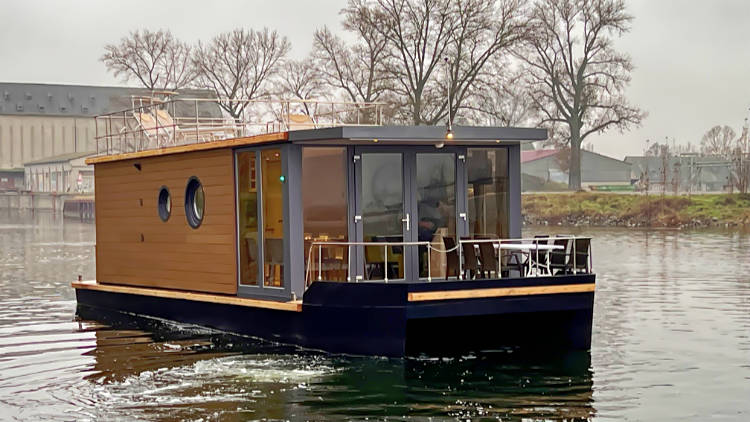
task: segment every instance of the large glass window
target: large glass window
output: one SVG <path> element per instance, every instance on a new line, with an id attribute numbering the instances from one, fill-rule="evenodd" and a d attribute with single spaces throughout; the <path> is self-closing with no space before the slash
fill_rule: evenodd
<path id="1" fill-rule="evenodd" d="M 304 254 L 306 265 L 308 259 L 312 259 L 312 278 L 317 279 L 319 273 L 322 279 L 330 281 L 346 281 L 348 265 L 348 248 L 344 246 L 328 246 L 311 248 L 314 242 L 347 242 L 348 236 L 347 167 L 347 156 L 345 147 L 305 147 L 302 151 L 302 195 L 304 238 Z"/>
<path id="2" fill-rule="evenodd" d="M 284 252 L 283 243 L 284 234 L 283 229 L 283 189 L 284 177 L 282 171 L 281 149 L 263 149 L 261 153 L 261 172 L 262 186 L 261 190 L 263 214 L 263 233 L 264 243 L 263 247 L 264 269 L 264 286 L 283 287 Z"/>
<path id="3" fill-rule="evenodd" d="M 427 277 L 428 268 L 427 259 L 430 259 L 429 270 L 433 278 L 446 278 L 446 254 L 439 251 L 446 250 L 446 237 L 454 241 L 447 243 L 451 245 L 456 243 L 456 190 L 455 153 L 417 153 L 416 159 L 418 240 L 432 242 L 433 250 L 428 251 L 426 247 L 420 245 L 419 253 L 420 277 Z"/>
<path id="4" fill-rule="evenodd" d="M 259 270 L 258 264 L 259 250 L 257 200 L 257 182 L 256 151 L 247 151 L 237 153 L 237 175 L 238 227 L 240 260 L 239 264 L 240 274 L 240 285 L 257 285 Z"/>
<path id="5" fill-rule="evenodd" d="M 362 153 L 361 158 L 361 209 L 363 240 L 367 242 L 403 242 L 403 228 L 409 219 L 404 211 L 404 181 L 402 167 L 402 153 Z M 385 278 L 386 271 L 389 279 L 404 279 L 404 250 L 403 246 L 364 246 L 365 270 L 365 280 L 380 280 Z"/>
<path id="6" fill-rule="evenodd" d="M 509 238 L 509 200 L 508 157 L 507 149 L 503 148 L 488 149 L 478 148 L 469 148 L 467 162 L 468 174 L 468 197 L 469 231 L 472 237 L 485 236 L 505 238 Z"/>

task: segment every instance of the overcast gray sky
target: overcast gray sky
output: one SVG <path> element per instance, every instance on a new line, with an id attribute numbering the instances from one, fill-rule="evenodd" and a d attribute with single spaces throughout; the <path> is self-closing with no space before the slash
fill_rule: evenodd
<path id="1" fill-rule="evenodd" d="M 628 0 L 629 11 L 635 18 L 632 31 L 617 42 L 618 47 L 631 55 L 636 66 L 628 96 L 631 101 L 650 113 L 642 128 L 621 134 L 616 131 L 592 138 L 595 151 L 621 158 L 643 152 L 646 138 L 663 143 L 665 136 L 675 137 L 679 143 L 698 143 L 703 133 L 715 124 L 729 124 L 739 133 L 750 108 L 750 0 Z M 122 83 L 108 74 L 99 60 L 104 43 L 115 42 L 131 30 L 138 28 L 168 28 L 178 37 L 187 41 L 209 38 L 217 33 L 238 27 L 259 28 L 265 26 L 277 29 L 291 40 L 294 56 L 302 57 L 309 51 L 313 30 L 326 24 L 339 31 L 339 11 L 347 0 L 204 1 L 187 0 L 179 1 L 70 1 L 4 0 L 0 12 L 0 81 L 108 85 Z"/>

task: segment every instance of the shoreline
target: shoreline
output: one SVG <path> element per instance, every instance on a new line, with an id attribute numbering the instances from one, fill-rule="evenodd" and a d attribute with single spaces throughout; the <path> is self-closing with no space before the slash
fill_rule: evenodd
<path id="1" fill-rule="evenodd" d="M 530 193 L 522 195 L 522 213 L 524 225 L 587 226 L 610 227 L 704 228 L 727 227 L 746 228 L 750 227 L 750 194 L 733 194 L 725 193 L 717 194 L 683 195 L 598 193 L 584 192 L 573 192 L 569 193 Z"/>

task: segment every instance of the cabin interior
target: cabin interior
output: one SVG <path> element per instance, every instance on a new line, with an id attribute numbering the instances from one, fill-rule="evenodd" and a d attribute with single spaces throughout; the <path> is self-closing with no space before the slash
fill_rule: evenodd
<path id="1" fill-rule="evenodd" d="M 411 282 L 453 280 L 465 277 L 456 260 L 465 259 L 453 253 L 460 239 L 517 238 L 521 236 L 520 142 L 546 139 L 546 130 L 486 127 L 454 127 L 454 138 L 447 141 L 445 127 L 411 126 L 390 127 L 342 126 L 320 129 L 305 129 L 91 158 L 96 173 L 97 277 L 99 283 L 163 288 L 286 301 L 301 298 L 309 285 L 317 280 L 348 282 Z"/>

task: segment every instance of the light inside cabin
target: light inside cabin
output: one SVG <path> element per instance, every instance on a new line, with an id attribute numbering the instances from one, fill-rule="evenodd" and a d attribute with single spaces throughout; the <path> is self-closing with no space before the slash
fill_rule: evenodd
<path id="1" fill-rule="evenodd" d="M 375 143 L 377 143 L 380 141 L 376 138 L 372 140 L 374 144 Z"/>

